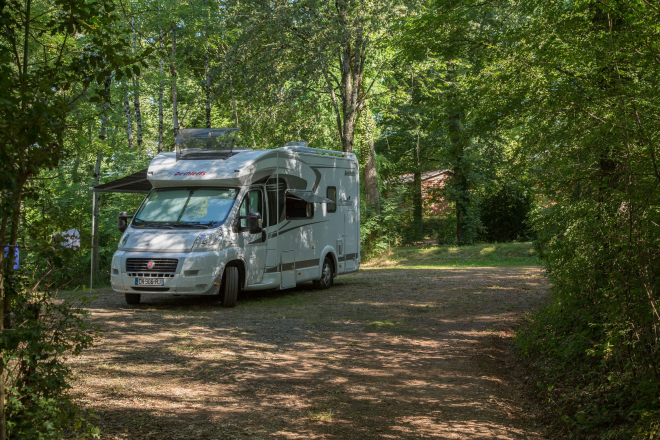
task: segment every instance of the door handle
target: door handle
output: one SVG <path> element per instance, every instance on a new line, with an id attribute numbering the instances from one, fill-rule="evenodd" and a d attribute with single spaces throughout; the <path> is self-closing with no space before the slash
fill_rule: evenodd
<path id="1" fill-rule="evenodd" d="M 263 230 L 262 231 L 262 242 L 266 242 L 267 238 L 267 234 L 265 229 Z"/>

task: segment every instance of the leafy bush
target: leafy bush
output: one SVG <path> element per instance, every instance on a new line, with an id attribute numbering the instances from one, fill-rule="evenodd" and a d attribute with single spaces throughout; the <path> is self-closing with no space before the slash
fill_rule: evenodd
<path id="1" fill-rule="evenodd" d="M 407 229 L 405 223 L 406 214 L 410 212 L 410 208 L 406 207 L 404 203 L 406 188 L 398 185 L 386 186 L 380 200 L 381 210 L 380 214 L 376 212 L 375 208 L 366 204 L 362 198 L 360 231 L 361 235 L 361 246 L 363 257 L 368 258 L 378 255 L 392 246 L 400 243 L 404 240 Z"/>
<path id="2" fill-rule="evenodd" d="M 5 281 L 5 293 L 11 297 L 11 329 L 1 333 L 0 344 L 6 369 L 5 381 L 7 429 L 9 439 L 40 439 L 81 438 L 98 435 L 98 431 L 91 423 L 92 415 L 78 408 L 69 393 L 72 372 L 66 363 L 66 357 L 79 355 L 81 351 L 92 345 L 96 332 L 84 320 L 86 313 L 83 307 L 91 298 L 77 295 L 58 296 L 58 286 L 62 287 L 61 280 L 68 279 L 67 283 L 74 283 L 81 251 L 61 246 L 57 240 L 51 240 L 46 232 L 34 225 L 21 239 L 22 247 L 20 270 L 8 272 Z"/>
<path id="3" fill-rule="evenodd" d="M 541 394 L 560 416 L 556 419 L 557 429 L 570 432 L 578 438 L 625 439 L 657 438 L 660 433 L 660 355 L 657 331 L 657 297 L 654 286 L 660 269 L 657 246 L 647 246 L 660 240 L 658 229 L 652 225 L 659 220 L 647 221 L 646 210 L 637 210 L 621 201 L 582 198 L 540 210 L 535 219 L 546 267 L 553 284 L 553 297 L 548 306 L 535 313 L 518 332 L 516 342 L 520 350 L 530 361 L 537 371 Z M 593 221 L 594 213 L 598 213 L 599 222 Z"/>
<path id="4" fill-rule="evenodd" d="M 79 409 L 68 394 L 71 371 L 64 361 L 66 355 L 77 355 L 92 344 L 93 336 L 88 325 L 83 320 L 84 312 L 81 307 L 89 299 L 85 297 L 72 297 L 54 301 L 47 292 L 28 293 L 23 291 L 14 301 L 14 319 L 17 324 L 12 330 L 3 332 L 1 342 L 7 366 L 6 387 L 6 406 L 8 438 L 17 439 L 49 439 L 98 436 L 98 430 L 89 421 L 91 415 Z"/>
<path id="5" fill-rule="evenodd" d="M 506 185 L 480 200 L 480 219 L 484 228 L 479 237 L 481 241 L 490 242 L 498 242 L 525 241 L 530 240 L 532 236 L 528 218 L 532 209 L 532 193 L 530 189 L 517 185 Z"/>

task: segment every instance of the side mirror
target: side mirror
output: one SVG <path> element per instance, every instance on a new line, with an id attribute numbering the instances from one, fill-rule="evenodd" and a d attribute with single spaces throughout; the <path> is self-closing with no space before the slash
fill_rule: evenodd
<path id="1" fill-rule="evenodd" d="M 125 232 L 128 226 L 127 218 L 128 219 L 132 219 L 134 215 L 127 215 L 127 211 L 123 211 L 119 213 L 118 220 L 118 230 L 121 232 Z"/>
<path id="2" fill-rule="evenodd" d="M 248 221 L 248 227 L 251 233 L 258 233 L 262 231 L 262 218 L 260 212 L 249 212 L 247 217 Z"/>

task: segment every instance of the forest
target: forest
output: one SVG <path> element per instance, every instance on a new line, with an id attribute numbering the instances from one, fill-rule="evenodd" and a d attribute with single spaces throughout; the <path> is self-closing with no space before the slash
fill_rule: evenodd
<path id="1" fill-rule="evenodd" d="M 660 163 L 660 4 L 647 0 L 301 0 L 280 2 L 257 0 L 53 0 L 0 0 L 0 249 L 0 308 L 1 322 L 0 438 L 69 438 L 99 435 L 92 419 L 69 395 L 71 375 L 65 359 L 91 347 L 99 332 L 85 321 L 84 303 L 90 299 L 90 266 L 95 285 L 108 285 L 111 258 L 122 234 L 117 230 L 117 214 L 138 208 L 142 194 L 93 194 L 88 188 L 143 170 L 157 153 L 172 150 L 180 128 L 240 127 L 238 146 L 270 150 L 290 141 L 307 141 L 310 147 L 354 153 L 360 162 L 362 258 L 366 261 L 392 248 L 425 241 L 463 246 L 481 243 L 533 241 L 552 286 L 552 297 L 518 327 L 514 346 L 538 376 L 538 396 L 552 413 L 563 438 L 647 439 L 660 437 Z M 428 194 L 422 189 L 424 172 L 446 170 L 446 185 Z M 57 245 L 62 232 L 76 228 L 81 233 L 80 249 Z M 76 288 L 84 296 L 56 301 L 57 292 Z M 429 209 L 433 200 L 448 205 L 439 215 Z M 93 209 L 100 220 L 92 226 Z"/>

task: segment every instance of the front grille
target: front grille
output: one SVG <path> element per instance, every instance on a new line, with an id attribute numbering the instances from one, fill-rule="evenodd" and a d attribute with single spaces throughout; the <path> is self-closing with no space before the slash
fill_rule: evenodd
<path id="1" fill-rule="evenodd" d="M 157 273 L 147 272 L 143 273 L 135 272 L 128 272 L 127 275 L 131 277 L 141 277 L 162 278 L 171 278 L 175 277 L 175 274 Z"/>
<path id="2" fill-rule="evenodd" d="M 174 259 L 156 258 L 152 259 L 148 258 L 127 258 L 126 263 L 126 272 L 144 272 L 167 273 L 175 273 L 178 263 L 178 259 Z M 147 264 L 152 261 L 154 262 L 153 266 L 150 269 Z"/>

